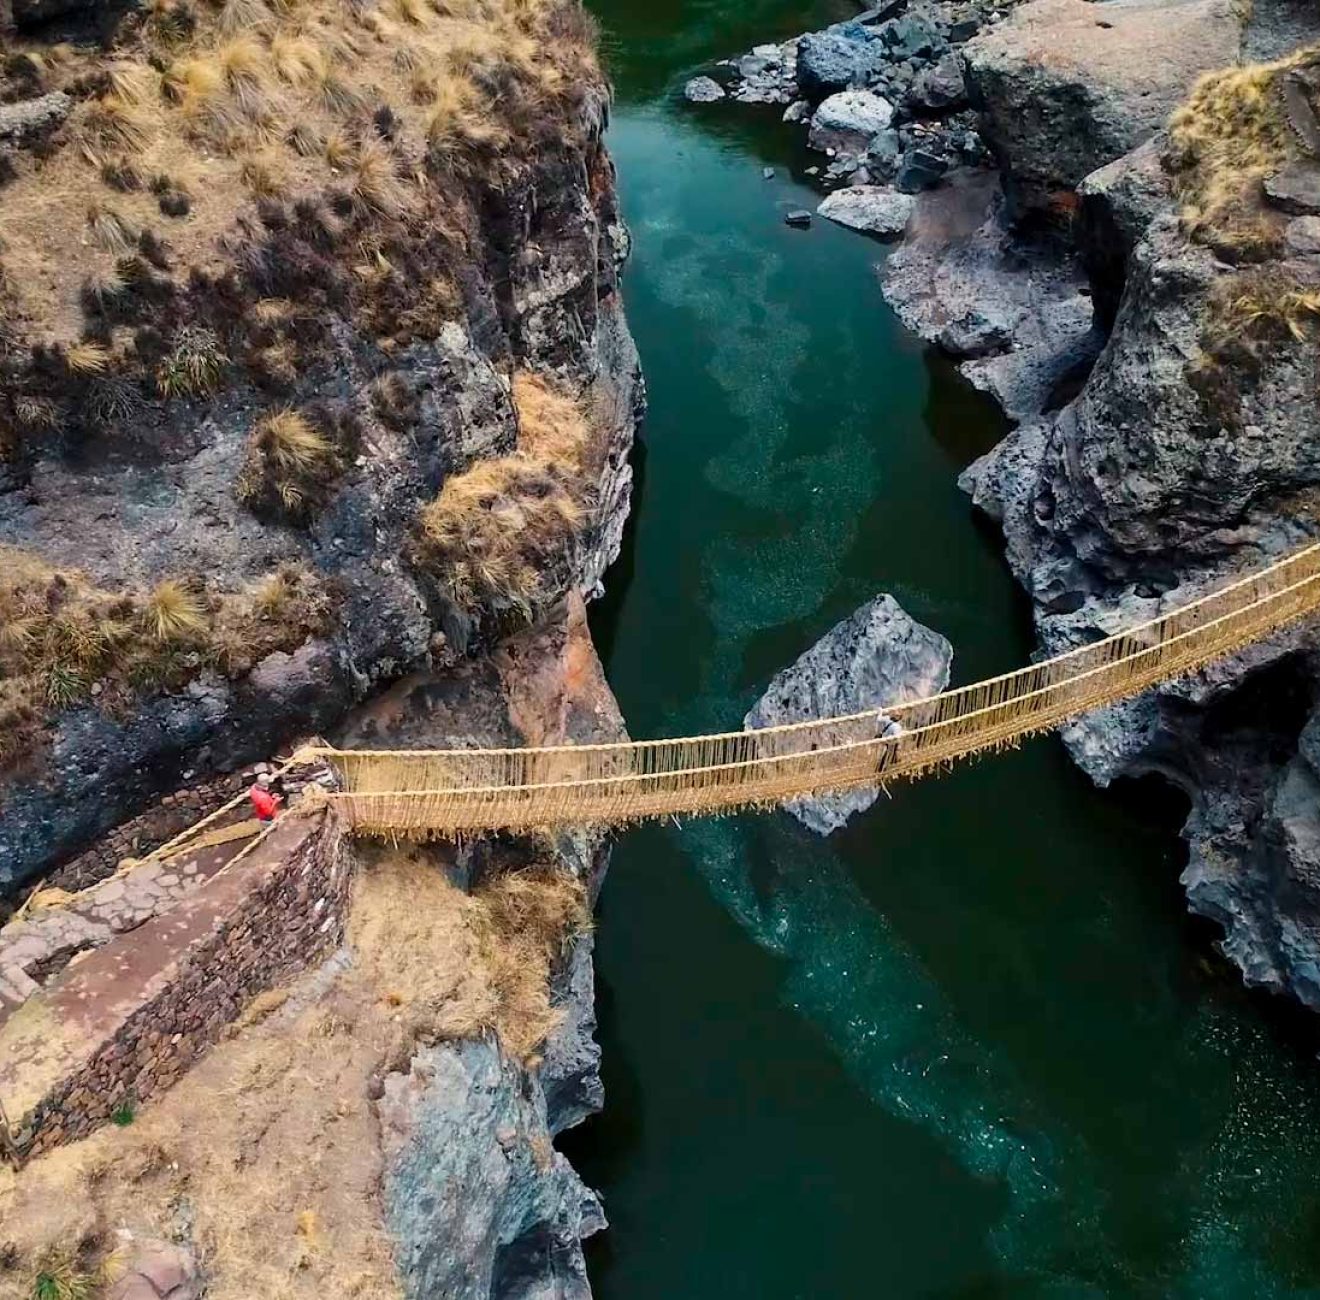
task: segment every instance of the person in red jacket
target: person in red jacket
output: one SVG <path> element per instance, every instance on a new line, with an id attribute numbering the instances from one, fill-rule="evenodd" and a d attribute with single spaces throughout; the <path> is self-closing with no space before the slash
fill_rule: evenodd
<path id="1" fill-rule="evenodd" d="M 263 822 L 273 821 L 277 815 L 283 798 L 272 788 L 272 778 L 267 774 L 263 773 L 258 776 L 257 781 L 249 790 L 249 798 L 258 819 Z"/>

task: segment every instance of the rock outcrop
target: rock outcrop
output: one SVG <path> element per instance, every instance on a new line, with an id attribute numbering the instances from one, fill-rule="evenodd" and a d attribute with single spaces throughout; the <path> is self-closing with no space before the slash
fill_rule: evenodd
<path id="1" fill-rule="evenodd" d="M 1023 423 L 962 479 L 978 505 L 1003 525 L 1009 561 L 1033 599 L 1042 647 L 1056 653 L 1151 616 L 1315 536 L 1314 495 L 1320 476 L 1313 325 L 1303 304 L 1320 277 L 1304 228 L 1288 222 L 1319 170 L 1295 135 L 1256 195 L 1242 180 L 1254 261 L 1234 265 L 1209 216 L 1198 229 L 1181 211 L 1184 157 L 1162 133 L 1115 160 L 1103 155 L 1150 132 L 1150 115 L 1112 98 L 1102 62 L 1076 73 L 1087 90 L 1078 103 L 1107 103 L 1132 133 L 1113 132 L 1101 154 L 1070 160 L 1044 137 L 1039 157 L 1025 136 L 1001 151 L 1013 178 L 1042 194 L 1047 182 L 1075 185 L 1082 202 L 1074 232 L 1106 341 L 1077 396 L 1055 411 L 1041 405 L 1014 412 Z M 1314 713 L 1320 697 L 1320 661 L 1313 629 L 1293 627 L 1202 673 L 1081 719 L 1063 732 L 1072 757 L 1098 782 L 1155 773 L 1179 786 L 1192 806 L 1183 834 L 1190 852 L 1183 880 L 1191 908 L 1223 926 L 1223 949 L 1251 983 L 1288 993 L 1320 1010 L 1320 948 L 1315 845 L 1320 842 L 1320 806 L 1315 797 Z M 1029 33 L 1016 21 L 987 38 L 1010 64 L 1049 64 L 1050 28 L 1042 21 Z M 989 99 L 987 137 L 1017 130 L 1019 109 Z M 1266 81 L 1266 112 L 1284 113 L 1287 101 Z M 1212 6 L 1186 6 L 1183 17 L 1211 18 Z M 1266 5 L 1252 22 L 1277 20 L 1278 5 Z M 1092 161 L 1102 165 L 1081 179 L 1075 171 Z M 1021 14 L 1053 12 L 1035 2 Z"/>
<path id="2" fill-rule="evenodd" d="M 1123 155 L 1157 132 L 1201 72 L 1224 67 L 1237 60 L 1242 37 L 1242 8 L 1231 0 L 1116 0 L 1099 9 L 1089 0 L 1033 0 L 1016 8 L 1006 22 L 970 41 L 963 53 L 973 101 L 980 107 L 983 132 L 1001 167 L 1014 216 L 1067 202 L 1069 193 L 1093 170 Z"/>
<path id="3" fill-rule="evenodd" d="M 937 694 L 948 685 L 953 649 L 944 637 L 912 619 L 889 594 L 881 594 L 843 621 L 772 680 L 767 690 L 743 721 L 749 731 L 787 723 L 852 714 Z M 843 826 L 853 815 L 870 807 L 878 796 L 878 789 L 861 789 L 835 795 L 789 801 L 783 806 L 809 829 L 825 836 Z M 886 730 L 883 717 L 876 726 L 880 735 Z"/>
<path id="4" fill-rule="evenodd" d="M 389 1229 L 400 1243 L 397 1260 L 406 1295 L 415 1298 L 442 1296 L 465 1300 L 533 1295 L 565 1300 L 585 1300 L 590 1294 L 580 1240 L 606 1225 L 600 1202 L 551 1144 L 552 1126 L 541 1084 L 503 1056 L 497 1044 L 486 1039 L 426 1049 L 414 1056 L 408 1073 L 388 1077 L 380 1106 L 388 1172 L 384 1191 Z"/>
<path id="5" fill-rule="evenodd" d="M 1320 279 L 1320 131 L 1313 59 L 1297 58 L 1278 74 L 1259 70 L 1204 92 L 1172 145 L 1165 124 L 1203 74 L 1248 59 L 1279 59 L 1320 38 L 1320 16 L 1295 0 L 1262 0 L 1249 9 L 1226 0 L 1029 0 L 1008 12 L 913 4 L 901 18 L 886 9 L 799 39 L 752 67 L 735 60 L 734 98 L 788 103 L 787 119 L 812 122 L 812 143 L 832 152 L 822 180 L 850 185 L 827 198 L 820 213 L 860 228 L 904 235 L 880 271 L 886 297 L 906 324 L 954 359 L 973 384 L 991 393 L 1018 427 L 961 480 L 979 507 L 1003 526 L 1009 563 L 1032 596 L 1043 650 L 1060 652 L 1148 617 L 1315 535 L 1320 437 L 1314 340 Z M 1224 948 L 1252 982 L 1293 993 L 1320 1010 L 1320 938 L 1315 847 L 1320 839 L 1313 715 L 1320 701 L 1320 654 L 1306 629 L 1291 629 L 1193 678 L 1084 718 L 1063 733 L 1072 755 L 1098 782 L 1157 772 L 1189 797 L 1187 892 L 1192 907 L 1224 925 Z M 887 125 L 878 116 L 853 138 L 821 130 L 821 108 L 870 94 L 895 107 Z M 1263 120 L 1256 138 L 1234 117 L 1233 93 L 1251 94 Z M 1223 169 L 1190 196 L 1189 167 Z M 1224 213 L 1241 228 L 1214 235 Z M 901 210 L 892 189 L 916 195 Z M 964 129 L 963 94 L 976 110 Z M 998 167 L 983 167 L 982 139 Z"/>
<path id="6" fill-rule="evenodd" d="M 153 286 L 145 299 L 112 277 L 101 284 L 85 235 L 76 253 L 95 292 L 79 285 L 79 266 L 54 268 L 51 299 L 10 305 L 0 373 L 0 545 L 46 566 L 55 596 L 72 578 L 136 608 L 161 581 L 183 583 L 204 620 L 231 593 L 260 592 L 277 566 L 296 566 L 317 613 L 306 628 L 263 617 L 265 631 L 222 648 L 184 636 L 155 676 L 106 686 L 93 670 L 41 663 L 23 681 L 0 681 L 0 723 L 31 742 L 1 748 L 0 895 L 60 861 L 193 773 L 198 781 L 270 754 L 295 734 L 329 730 L 349 706 L 405 672 L 454 661 L 554 606 L 570 588 L 595 596 L 620 545 L 631 485 L 629 450 L 643 399 L 638 364 L 616 288 L 627 241 L 616 206 L 612 165 L 602 143 L 608 97 L 599 73 L 580 79 L 561 125 L 533 150 L 511 142 L 496 185 L 474 168 L 447 210 L 468 222 L 461 255 L 439 214 L 410 214 L 406 239 L 389 215 L 410 198 L 383 187 L 372 201 L 321 195 L 253 198 L 226 170 L 235 208 L 203 271 L 191 271 L 171 245 L 191 239 L 188 216 L 142 243 L 167 271 L 134 254 L 129 280 Z M 590 434 L 572 492 L 588 507 L 566 553 L 534 560 L 535 593 L 456 600 L 448 573 L 427 572 L 412 546 L 420 511 L 454 475 L 515 450 L 521 419 L 510 394 L 509 371 L 539 375 L 587 412 Z M 305 509 L 297 489 L 253 503 L 243 495 L 260 421 L 283 410 L 344 440 L 332 452 L 333 479 Z M 4 106 L 0 128 L 26 147 L 39 126 L 47 149 L 71 154 L 99 111 L 100 81 L 93 77 Z M 42 242 L 28 211 L 41 200 L 34 153 L 15 152 L 17 176 L 0 195 L 7 245 Z M 209 349 L 197 364 L 219 367 L 206 392 L 174 394 L 167 366 L 198 339 Z M 408 123 L 384 107 L 375 119 L 393 127 L 381 187 L 418 139 Z M 155 211 L 156 199 L 126 178 L 132 210 Z M 24 32 L 58 11 L 14 6 Z M 365 240 L 386 240 L 373 270 L 356 263 Z M 58 73 L 32 61 L 38 82 L 7 85 L 10 98 Z M 424 311 L 411 297 L 433 293 Z"/>

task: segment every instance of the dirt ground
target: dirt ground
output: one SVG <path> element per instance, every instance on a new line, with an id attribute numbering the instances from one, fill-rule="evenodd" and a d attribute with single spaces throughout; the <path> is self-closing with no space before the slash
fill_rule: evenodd
<path id="1" fill-rule="evenodd" d="M 120 1126 L 39 1158 L 20 1173 L 0 1168 L 0 1300 L 32 1300 L 38 1276 L 63 1277 L 76 1289 L 50 1293 L 66 1300 L 99 1294 L 114 1265 L 124 1232 L 189 1244 L 198 1257 L 210 1300 L 332 1300 L 400 1295 L 381 1211 L 382 1160 L 374 1104 L 383 1072 L 405 1066 L 415 1044 L 495 1031 L 510 1054 L 531 1060 L 554 1022 L 549 987 L 551 970 L 566 943 L 590 921 L 580 887 L 571 877 L 546 865 L 504 874 L 468 893 L 450 883 L 443 850 L 381 850 L 364 853 L 345 950 L 289 987 L 260 996 L 233 1030 L 169 1093 Z"/>

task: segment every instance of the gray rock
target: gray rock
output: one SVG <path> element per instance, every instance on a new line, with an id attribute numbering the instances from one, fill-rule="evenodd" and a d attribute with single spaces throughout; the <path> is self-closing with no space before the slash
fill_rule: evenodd
<path id="1" fill-rule="evenodd" d="M 948 169 L 948 161 L 942 157 L 923 149 L 912 149 L 903 155 L 897 170 L 894 183 L 897 188 L 907 194 L 914 194 L 937 186 Z"/>
<path id="2" fill-rule="evenodd" d="M 940 56 L 947 46 L 938 29 L 929 18 L 920 14 L 910 13 L 883 26 L 880 30 L 880 39 L 891 48 L 895 57 L 920 60 Z"/>
<path id="3" fill-rule="evenodd" d="M 1296 162 L 1272 176 L 1266 178 L 1263 184 L 1264 193 L 1271 206 L 1292 215 L 1320 215 L 1320 164 L 1308 162 Z"/>
<path id="4" fill-rule="evenodd" d="M 35 144 L 56 130 L 67 118 L 73 107 L 73 100 L 65 92 L 57 91 L 33 99 L 0 106 L 0 143 L 22 148 Z"/>
<path id="5" fill-rule="evenodd" d="M 787 123 L 796 123 L 808 120 L 811 114 L 811 104 L 805 100 L 794 100 L 784 111 L 782 120 Z"/>
<path id="6" fill-rule="evenodd" d="M 943 112 L 952 111 L 965 105 L 967 101 L 966 87 L 960 58 L 956 54 L 948 53 L 935 64 L 917 75 L 908 94 L 907 101 L 910 107 L 931 112 Z"/>
<path id="7" fill-rule="evenodd" d="M 1131 254 L 1156 215 L 1170 208 L 1173 194 L 1161 161 L 1164 139 L 1159 135 L 1128 154 L 1085 177 L 1077 189 L 1081 202 L 1076 239 L 1091 283 L 1098 319 L 1107 328 L 1113 324 L 1126 283 Z"/>
<path id="8" fill-rule="evenodd" d="M 948 685 L 953 650 L 946 639 L 912 619 L 890 595 L 881 594 L 836 626 L 792 665 L 775 676 L 768 689 L 743 720 L 747 730 L 810 719 L 845 715 L 936 694 Z M 789 801 L 784 807 L 808 828 L 825 836 L 845 824 L 852 815 L 873 805 L 879 791 L 863 789 L 835 796 Z M 883 717 L 877 723 L 878 735 L 886 730 Z"/>
<path id="9" fill-rule="evenodd" d="M 827 197 L 817 209 L 819 215 L 852 229 L 878 235 L 889 236 L 902 234 L 916 201 L 910 196 L 885 187 L 862 185 L 839 190 Z"/>
<path id="10" fill-rule="evenodd" d="M 1320 216 L 1300 216 L 1291 221 L 1286 228 L 1284 234 L 1286 246 L 1291 252 L 1304 255 L 1320 254 Z"/>
<path id="11" fill-rule="evenodd" d="M 420 1051 L 413 1059 L 408 1073 L 387 1075 L 379 1110 L 386 1161 L 383 1185 L 386 1222 L 395 1241 L 396 1264 L 404 1293 L 412 1300 L 490 1300 L 494 1297 L 535 1296 L 540 1300 L 590 1300 L 581 1240 L 606 1225 L 600 1201 L 552 1146 L 545 1099 L 537 1079 L 504 1057 L 493 1040 L 446 1043 Z"/>
<path id="12" fill-rule="evenodd" d="M 726 93 L 723 87 L 711 77 L 702 75 L 691 79 L 684 86 L 684 96 L 689 102 L 700 103 L 708 103 L 720 101 L 726 98 Z"/>
<path id="13" fill-rule="evenodd" d="M 1014 420 L 1036 418 L 1067 376 L 1084 370 L 1103 340 L 1092 328 L 1093 311 L 1081 265 L 1055 248 L 1026 244 L 1007 229 L 993 176 L 962 170 L 951 173 L 949 183 L 919 196 L 904 242 L 886 261 L 882 274 L 883 293 L 904 322 L 928 341 L 977 346 L 1008 337 L 998 354 L 964 361 L 960 368 L 973 384 L 994 394 Z"/>
<path id="14" fill-rule="evenodd" d="M 861 161 L 872 178 L 890 178 L 896 173 L 901 150 L 900 138 L 896 130 L 890 129 L 873 136 Z"/>
<path id="15" fill-rule="evenodd" d="M 962 48 L 970 92 L 982 115 L 982 133 L 1006 174 L 1014 219 L 1032 210 L 1047 209 L 1060 191 L 1072 191 L 1087 174 L 1127 153 L 1159 130 L 1201 72 L 1236 63 L 1242 30 L 1241 10 L 1232 0 L 1136 0 L 1105 6 L 1103 26 L 1098 23 L 1096 6 L 1086 0 L 1033 0 L 1014 9 L 1008 19 L 984 31 Z"/>
<path id="16" fill-rule="evenodd" d="M 808 228 L 812 222 L 812 214 L 806 209 L 793 209 L 785 213 L 784 218 L 785 224 L 799 228 Z"/>
<path id="17" fill-rule="evenodd" d="M 888 100 L 868 90 L 847 90 L 830 96 L 821 103 L 812 118 L 808 141 L 810 147 L 820 151 L 834 150 L 852 155 L 861 155 L 866 151 L 872 138 L 888 129 L 894 117 L 894 107 Z"/>
<path id="18" fill-rule="evenodd" d="M 762 170 L 762 178 L 767 181 L 775 179 L 776 172 L 773 167 L 764 167 Z"/>
<path id="19" fill-rule="evenodd" d="M 813 102 L 847 88 L 863 86 L 881 69 L 887 58 L 886 49 L 870 30 L 855 22 L 840 25 L 802 37 L 798 45 L 797 81 L 803 95 Z"/>
<path id="20" fill-rule="evenodd" d="M 1004 351 L 1012 344 L 1015 323 L 1009 315 L 994 313 L 994 307 L 988 304 L 984 307 L 970 307 L 960 315 L 946 322 L 940 329 L 935 340 L 945 353 L 959 359 L 979 358 Z"/>

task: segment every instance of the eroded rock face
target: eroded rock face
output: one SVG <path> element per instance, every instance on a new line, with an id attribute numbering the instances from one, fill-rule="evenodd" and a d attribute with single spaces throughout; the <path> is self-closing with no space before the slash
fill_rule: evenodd
<path id="1" fill-rule="evenodd" d="M 944 637 L 912 619 L 890 595 L 881 594 L 839 624 L 792 665 L 775 676 L 766 692 L 744 719 L 744 727 L 750 730 L 799 721 L 846 715 L 936 694 L 948 685 L 953 649 Z M 862 789 L 837 795 L 789 801 L 784 808 L 810 829 L 825 836 L 843 825 L 856 813 L 871 807 L 879 791 Z"/>
<path id="2" fill-rule="evenodd" d="M 385 1079 L 379 1106 L 385 1174 L 383 1186 L 387 1224 L 397 1241 L 396 1260 L 405 1295 L 425 1300 L 440 1296 L 493 1300 L 587 1300 L 590 1294 L 580 1240 L 606 1225 L 599 1201 L 552 1145 L 553 1137 L 601 1110 L 604 1102 L 594 1004 L 592 934 L 575 936 L 552 977 L 551 1000 L 560 1020 L 532 1061 L 511 1060 L 494 1040 L 442 1043 L 423 1049 Z M 581 596 L 572 593 L 554 616 L 448 673 L 413 675 L 355 712 L 335 740 L 356 747 L 412 748 L 600 743 L 627 739 L 623 721 L 593 647 Z M 575 874 L 594 903 L 608 865 L 609 845 L 599 830 L 559 832 L 551 847 L 560 868 Z M 483 840 L 458 853 L 457 872 L 465 887 L 489 873 L 520 868 L 529 857 L 526 842 Z"/>
<path id="3" fill-rule="evenodd" d="M 557 586 L 594 596 L 620 546 L 633 478 L 628 454 L 643 401 L 639 364 L 617 293 L 618 267 L 628 247 L 615 202 L 612 165 L 603 150 L 604 98 L 586 97 L 584 138 L 545 152 L 537 169 L 489 201 L 486 264 L 471 266 L 463 319 L 446 323 L 435 338 L 396 350 L 388 367 L 411 397 L 407 428 L 381 416 L 371 392 L 384 358 L 343 319 L 331 331 L 334 356 L 300 376 L 296 400 L 317 400 L 355 411 L 372 454 L 359 457 L 309 528 L 290 528 L 257 518 L 236 500 L 234 485 L 254 418 L 270 406 L 270 396 L 241 381 L 208 402 L 150 405 L 76 458 L 41 454 L 19 471 L 0 464 L 0 543 L 37 551 L 51 566 L 80 571 L 109 589 L 150 586 L 167 575 L 202 573 L 212 588 L 235 590 L 256 581 L 281 560 L 306 563 L 335 595 L 334 631 L 233 678 L 202 669 L 179 691 L 140 699 L 129 716 L 102 710 L 94 700 L 53 718 L 48 750 L 5 782 L 0 830 L 0 895 L 73 853 L 157 794 L 177 788 L 186 770 L 200 779 L 271 754 L 291 736 L 328 730 L 350 704 L 408 671 L 456 656 L 499 632 L 440 602 L 406 563 L 407 538 L 420 505 L 433 498 L 447 475 L 514 448 L 517 425 L 506 376 L 512 359 L 558 376 L 588 396 L 597 436 L 591 455 L 595 516 Z"/>
<path id="4" fill-rule="evenodd" d="M 1259 345 L 1246 372 L 1210 345 L 1217 295 L 1237 271 L 1181 231 L 1153 144 L 1085 180 L 1084 202 L 1095 209 L 1084 240 L 1112 239 L 1109 259 L 1091 260 L 1116 307 L 1112 333 L 1080 396 L 1056 414 L 1031 419 L 967 472 L 962 483 L 1004 529 L 1010 563 L 1033 598 L 1042 647 L 1055 653 L 1159 614 L 1306 541 L 1315 528 L 1301 503 L 1320 481 L 1320 416 L 1315 408 L 1316 359 L 1310 343 L 1283 338 Z M 1251 983 L 1288 993 L 1320 1010 L 1320 927 L 1317 923 L 1315 720 L 1302 727 L 1320 699 L 1320 663 L 1311 626 L 1289 628 L 1198 674 L 1080 719 L 1064 730 L 1063 739 L 1079 765 L 1099 782 L 1154 773 L 1174 782 L 1192 803 L 1184 834 L 1190 853 L 1183 879 L 1191 908 L 1224 926 L 1223 948 Z M 1305 282 L 1313 271 L 1288 252 L 1284 270 Z"/>
<path id="5" fill-rule="evenodd" d="M 996 180 L 990 173 L 956 172 L 942 188 L 919 197 L 908 222 L 906 239 L 881 269 L 885 297 L 908 327 L 962 362 L 961 369 L 975 386 L 994 395 L 1010 418 L 1026 420 L 1043 409 L 1071 376 L 1086 371 L 1102 341 L 1093 328 L 1093 308 L 1081 262 L 1051 246 L 1040 247 L 1023 241 L 1007 226 Z"/>
<path id="6" fill-rule="evenodd" d="M 1242 34 L 1241 8 L 1229 0 L 1119 0 L 1099 8 L 1088 0 L 1034 0 L 1015 9 L 1007 21 L 971 40 L 963 50 L 972 99 L 981 109 L 983 132 L 1003 171 L 1015 218 L 1031 210 L 1048 209 L 1061 192 L 1072 191 L 1089 173 L 1127 153 L 1158 130 L 1201 72 L 1229 65 L 1237 60 Z"/>
<path id="7" fill-rule="evenodd" d="M 538 1080 L 504 1057 L 496 1043 L 486 1040 L 439 1045 L 416 1054 L 407 1073 L 388 1076 L 379 1108 L 386 1161 L 384 1192 L 387 1225 L 397 1241 L 396 1260 L 405 1295 L 421 1300 L 442 1296 L 456 1300 L 491 1300 L 495 1297 L 534 1296 L 541 1300 L 587 1300 L 590 1294 L 580 1240 L 606 1225 L 600 1202 L 553 1146 L 545 1096 Z"/>

